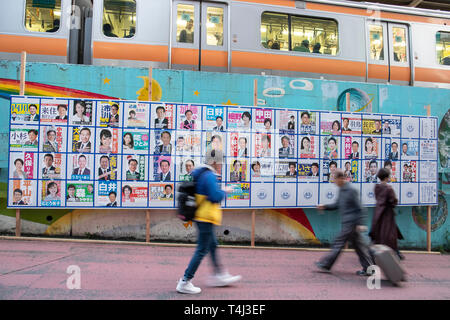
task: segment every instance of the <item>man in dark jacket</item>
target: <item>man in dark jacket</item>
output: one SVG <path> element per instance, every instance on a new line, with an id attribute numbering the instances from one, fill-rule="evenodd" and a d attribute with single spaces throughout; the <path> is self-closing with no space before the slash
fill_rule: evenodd
<path id="1" fill-rule="evenodd" d="M 352 185 L 346 181 L 343 171 L 338 169 L 335 173 L 335 183 L 339 188 L 339 194 L 335 203 L 328 205 L 319 205 L 316 209 L 323 210 L 334 210 L 338 209 L 342 217 L 342 230 L 335 240 L 332 246 L 331 252 L 326 255 L 316 264 L 319 269 L 323 271 L 329 271 L 332 267 L 345 245 L 347 241 L 352 242 L 361 264 L 364 269 L 356 273 L 360 275 L 367 275 L 366 271 L 369 266 L 373 264 L 367 245 L 359 233 L 367 229 L 364 223 L 365 218 L 360 205 L 358 192 L 350 186 Z"/>

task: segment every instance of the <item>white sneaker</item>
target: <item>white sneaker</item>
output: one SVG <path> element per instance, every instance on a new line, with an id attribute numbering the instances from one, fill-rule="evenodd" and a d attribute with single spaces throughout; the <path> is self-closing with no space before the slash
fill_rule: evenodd
<path id="1" fill-rule="evenodd" d="M 212 275 L 208 280 L 208 285 L 212 287 L 218 287 L 227 286 L 232 284 L 242 279 L 243 278 L 239 275 L 233 276 L 228 273 L 229 272 L 224 272 L 224 273 Z"/>
<path id="2" fill-rule="evenodd" d="M 190 280 L 185 281 L 181 278 L 178 282 L 176 289 L 178 293 L 193 294 L 197 294 L 201 292 L 201 290 L 199 287 L 195 287 Z"/>

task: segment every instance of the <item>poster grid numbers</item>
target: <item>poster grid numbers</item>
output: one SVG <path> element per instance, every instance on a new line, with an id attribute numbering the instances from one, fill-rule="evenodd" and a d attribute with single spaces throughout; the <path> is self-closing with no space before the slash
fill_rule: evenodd
<path id="1" fill-rule="evenodd" d="M 231 186 L 234 191 L 223 200 L 223 208 L 259 208 L 314 207 L 320 203 L 330 203 L 336 201 L 337 189 L 333 183 L 335 169 L 342 169 L 348 182 L 359 191 L 362 204 L 369 207 L 375 204 L 374 191 L 377 170 L 383 167 L 391 170 L 391 184 L 397 195 L 400 205 L 437 205 L 437 118 L 431 117 L 323 111 L 296 109 L 177 103 L 13 96 L 11 97 L 8 184 L 8 208 L 23 208 L 172 208 L 176 206 L 176 191 L 179 184 L 192 179 L 190 173 L 215 151 L 223 157 L 218 173 L 221 186 Z"/>

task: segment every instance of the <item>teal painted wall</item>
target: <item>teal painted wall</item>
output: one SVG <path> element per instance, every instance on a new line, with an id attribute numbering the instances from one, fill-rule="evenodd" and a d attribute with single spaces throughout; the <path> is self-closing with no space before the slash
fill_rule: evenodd
<path id="1" fill-rule="evenodd" d="M 446 137 L 450 135 L 446 115 L 450 108 L 450 90 L 431 88 L 406 87 L 392 85 L 282 77 L 153 69 L 153 78 L 159 85 L 161 89 L 159 100 L 171 102 L 223 104 L 253 105 L 253 91 L 254 79 L 257 79 L 257 89 L 258 105 L 269 107 L 303 108 L 321 110 L 345 110 L 345 92 L 351 92 L 351 111 L 374 112 L 413 115 L 426 115 L 425 105 L 431 105 L 431 114 L 439 118 L 438 122 L 443 128 L 439 169 L 440 187 L 440 205 L 433 208 L 433 223 L 432 242 L 434 247 L 449 246 L 449 223 L 447 217 L 447 203 L 450 199 L 450 185 L 447 178 L 449 167 Z M 86 91 L 92 93 L 133 100 L 138 98 L 140 89 L 144 86 L 144 77 L 148 76 L 148 68 L 105 67 L 40 63 L 27 63 L 26 80 L 35 83 Z M 401 247 L 426 248 L 426 233 L 423 227 L 423 218 L 427 216 L 425 208 L 402 207 L 397 209 L 397 221 L 406 240 L 400 242 Z M 315 210 L 306 208 L 305 213 L 309 220 L 318 239 L 323 242 L 330 242 L 340 229 L 339 218 L 336 212 L 319 216 Z M 20 63 L 13 61 L 0 61 L 0 108 L 7 114 L 9 106 L 8 96 L 12 93 L 5 83 L 4 79 L 19 80 Z M 0 117 L 0 155 L 1 181 L 6 182 L 5 174 L 7 162 L 8 117 Z M 373 210 L 369 207 L 368 212 L 369 226 Z"/>

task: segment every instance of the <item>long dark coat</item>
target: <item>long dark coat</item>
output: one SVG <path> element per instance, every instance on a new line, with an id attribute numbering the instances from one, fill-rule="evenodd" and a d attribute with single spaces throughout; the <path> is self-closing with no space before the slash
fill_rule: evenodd
<path id="1" fill-rule="evenodd" d="M 399 203 L 391 186 L 382 183 L 375 186 L 376 207 L 372 221 L 372 225 L 369 234 L 374 244 L 382 244 L 388 246 L 394 250 L 398 250 L 397 243 L 397 239 L 404 239 L 395 221 L 395 216 L 394 207 Z"/>

